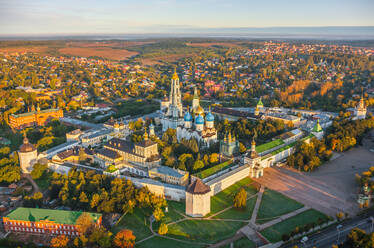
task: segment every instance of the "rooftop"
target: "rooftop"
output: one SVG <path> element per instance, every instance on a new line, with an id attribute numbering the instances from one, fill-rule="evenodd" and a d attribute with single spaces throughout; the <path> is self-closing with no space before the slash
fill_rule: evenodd
<path id="1" fill-rule="evenodd" d="M 79 217 L 83 212 L 74 211 L 56 210 L 48 209 L 30 208 L 26 208 L 20 207 L 10 212 L 6 217 L 12 220 L 29 221 L 33 222 L 46 221 L 51 221 L 58 224 L 68 224 L 72 225 L 76 223 L 76 222 Z M 98 213 L 87 213 L 90 215 L 95 223 L 102 215 Z"/>
<path id="2" fill-rule="evenodd" d="M 199 179 L 197 178 L 193 183 L 188 186 L 186 191 L 192 194 L 205 194 L 211 191 L 210 187 L 205 184 Z"/>
<path id="3" fill-rule="evenodd" d="M 163 174 L 174 177 L 179 178 L 183 177 L 183 176 L 188 173 L 180 170 L 175 169 L 165 166 L 161 166 L 153 168 L 150 170 L 158 173 Z"/>

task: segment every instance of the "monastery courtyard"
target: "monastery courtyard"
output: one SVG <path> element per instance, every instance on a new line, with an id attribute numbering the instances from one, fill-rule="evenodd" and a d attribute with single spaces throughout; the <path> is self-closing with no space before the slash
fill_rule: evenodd
<path id="1" fill-rule="evenodd" d="M 328 162 L 315 171 L 310 173 L 297 172 L 297 170 L 286 168 L 276 168 L 276 167 L 265 169 L 264 176 L 255 181 L 269 188 L 277 191 L 310 207 L 318 210 L 335 218 L 336 213 L 340 211 L 348 213 L 352 216 L 359 211 L 357 201 L 356 203 L 358 190 L 355 180 L 355 175 L 366 171 L 370 166 L 374 166 L 374 154 L 368 150 L 374 146 L 372 141 L 365 139 L 362 146 L 357 147 L 341 154 L 335 159 Z"/>

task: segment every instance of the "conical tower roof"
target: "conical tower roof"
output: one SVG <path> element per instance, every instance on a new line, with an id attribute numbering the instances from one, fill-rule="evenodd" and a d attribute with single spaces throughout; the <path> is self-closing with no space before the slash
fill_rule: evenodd
<path id="1" fill-rule="evenodd" d="M 197 178 L 194 182 L 187 187 L 187 192 L 188 192 L 192 194 L 205 194 L 211 191 L 210 187 L 205 184 L 199 179 Z"/>
<path id="2" fill-rule="evenodd" d="M 323 131 L 322 127 L 320 126 L 319 119 L 318 119 L 316 124 L 314 126 L 312 130 L 312 132 L 319 132 Z"/>

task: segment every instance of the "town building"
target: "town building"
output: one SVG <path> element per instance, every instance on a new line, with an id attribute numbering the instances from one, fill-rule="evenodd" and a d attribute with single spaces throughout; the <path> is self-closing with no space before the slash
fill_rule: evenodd
<path id="1" fill-rule="evenodd" d="M 147 132 L 145 132 L 143 141 L 134 144 L 134 143 L 122 139 L 116 138 L 112 139 L 104 145 L 104 149 L 113 151 L 119 155 L 122 161 L 139 165 L 143 167 L 151 168 L 155 166 L 159 166 L 161 162 L 161 159 L 158 152 L 158 148 L 157 143 L 149 139 Z M 117 156 L 113 154 L 112 157 Z M 102 163 L 100 160 L 97 162 Z"/>
<path id="2" fill-rule="evenodd" d="M 23 142 L 23 143 L 20 147 L 18 154 L 22 173 L 31 173 L 34 164 L 37 163 L 38 155 L 37 148 L 36 150 L 35 146 L 30 143 L 26 136 L 25 135 Z"/>
<path id="3" fill-rule="evenodd" d="M 76 129 L 70 132 L 66 133 L 66 140 L 69 141 L 80 141 L 80 137 L 83 133 L 80 129 Z"/>
<path id="4" fill-rule="evenodd" d="M 50 109 L 42 110 L 38 107 L 36 111 L 31 111 L 26 113 L 18 114 L 11 114 L 9 117 L 9 124 L 11 128 L 16 129 L 22 129 L 28 127 L 39 126 L 43 126 L 53 119 L 59 119 L 63 117 L 63 110 L 58 108 L 54 108 Z"/>
<path id="5" fill-rule="evenodd" d="M 27 208 L 19 207 L 3 218 L 3 224 L 5 232 L 30 233 L 48 235 L 56 235 L 63 234 L 69 236 L 77 236 L 81 234 L 78 232 L 76 221 L 83 212 L 69 211 L 34 208 Z M 102 215 L 98 213 L 88 213 L 97 227 L 102 225 Z"/>
<path id="6" fill-rule="evenodd" d="M 155 167 L 148 170 L 149 176 L 151 178 L 157 179 L 158 178 L 167 183 L 178 185 L 185 186 L 188 184 L 188 178 L 189 174 L 188 172 L 177 169 L 172 168 L 165 166 L 158 166 L 160 167 Z"/>
<path id="7" fill-rule="evenodd" d="M 87 147 L 93 147 L 97 146 L 103 142 L 105 142 L 110 139 L 113 138 L 109 135 L 113 132 L 111 130 L 107 129 L 103 129 L 98 131 L 97 131 L 86 134 L 81 136 L 81 140 L 82 146 Z"/>

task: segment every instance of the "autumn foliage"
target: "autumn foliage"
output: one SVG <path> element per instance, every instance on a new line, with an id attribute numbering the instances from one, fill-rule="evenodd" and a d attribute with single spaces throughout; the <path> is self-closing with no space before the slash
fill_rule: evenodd
<path id="1" fill-rule="evenodd" d="M 60 235 L 51 239 L 51 247 L 56 248 L 68 247 L 67 246 L 67 245 L 69 241 L 69 240 L 67 236 L 62 234 L 63 235 Z"/>
<path id="2" fill-rule="evenodd" d="M 128 229 L 124 229 L 117 233 L 113 241 L 114 245 L 121 248 L 133 248 L 135 244 L 135 240 L 136 238 L 132 231 Z"/>

